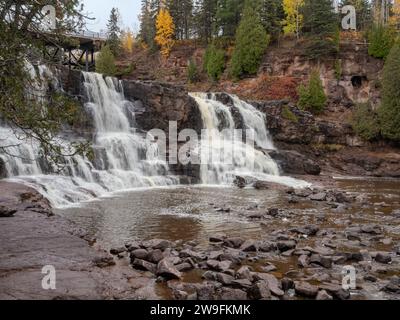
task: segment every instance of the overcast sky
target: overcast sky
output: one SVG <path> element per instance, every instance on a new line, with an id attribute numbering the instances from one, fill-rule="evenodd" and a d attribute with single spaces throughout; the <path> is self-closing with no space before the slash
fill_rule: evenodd
<path id="1" fill-rule="evenodd" d="M 123 27 L 128 27 L 137 33 L 139 26 L 138 15 L 140 14 L 141 0 L 83 0 L 85 8 L 85 12 L 88 12 L 90 17 L 96 18 L 94 21 L 88 21 L 87 28 L 91 31 L 98 31 L 106 29 L 107 22 L 112 8 L 114 7 L 118 8 L 122 19 Z"/>

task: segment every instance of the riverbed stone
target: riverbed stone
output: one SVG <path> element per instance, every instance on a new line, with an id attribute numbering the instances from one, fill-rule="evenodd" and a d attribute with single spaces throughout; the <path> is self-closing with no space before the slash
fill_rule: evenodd
<path id="1" fill-rule="evenodd" d="M 0 218 L 8 218 L 14 216 L 14 215 L 17 211 L 16 209 L 1 205 L 0 206 Z"/>
<path id="2" fill-rule="evenodd" d="M 226 238 L 226 235 L 223 233 L 219 233 L 214 235 L 213 235 L 209 237 L 209 241 L 215 243 L 223 242 Z"/>
<path id="3" fill-rule="evenodd" d="M 250 288 L 252 286 L 252 282 L 246 279 L 236 279 L 232 281 L 231 284 L 233 287 L 246 290 Z"/>
<path id="4" fill-rule="evenodd" d="M 327 194 L 325 192 L 321 192 L 319 193 L 318 193 L 310 195 L 310 200 L 317 201 L 325 201 L 327 197 Z"/>
<path id="5" fill-rule="evenodd" d="M 296 242 L 293 240 L 288 240 L 284 241 L 280 241 L 277 243 L 277 247 L 280 252 L 284 252 L 295 248 L 296 246 Z"/>
<path id="6" fill-rule="evenodd" d="M 215 276 L 215 280 L 223 284 L 224 285 L 228 286 L 232 284 L 232 283 L 235 279 L 234 277 L 224 273 L 216 273 Z"/>
<path id="7" fill-rule="evenodd" d="M 242 266 L 236 271 L 236 275 L 235 273 L 237 279 L 246 279 L 250 281 L 252 280 L 252 276 L 251 271 L 249 266 Z"/>
<path id="8" fill-rule="evenodd" d="M 312 298 L 316 297 L 317 294 L 319 290 L 317 286 L 309 284 L 308 282 L 300 281 L 295 281 L 295 292 L 299 295 Z"/>
<path id="9" fill-rule="evenodd" d="M 332 266 L 332 259 L 329 257 L 323 256 L 318 254 L 314 254 L 310 256 L 309 263 L 312 263 L 317 264 L 324 267 L 325 268 L 331 268 Z"/>
<path id="10" fill-rule="evenodd" d="M 389 253 L 385 252 L 378 252 L 375 257 L 375 261 L 379 262 L 380 263 L 387 264 L 391 262 L 392 260 L 391 255 Z"/>
<path id="11" fill-rule="evenodd" d="M 167 279 L 181 279 L 182 275 L 168 258 L 165 258 L 159 262 L 157 266 L 156 274 L 157 276 L 161 276 Z"/>
<path id="12" fill-rule="evenodd" d="M 316 300 L 333 300 L 333 297 L 331 295 L 330 296 L 326 290 L 320 290 L 317 295 Z"/>
<path id="13" fill-rule="evenodd" d="M 218 299 L 224 301 L 242 301 L 247 300 L 247 294 L 245 291 L 238 289 L 223 287 L 222 289 L 221 287 L 218 297 Z"/>
<path id="14" fill-rule="evenodd" d="M 306 255 L 301 255 L 300 257 L 299 255 L 298 262 L 298 266 L 304 268 L 308 267 L 308 256 Z"/>
<path id="15" fill-rule="evenodd" d="M 137 250 L 133 250 L 130 254 L 131 261 L 134 261 L 132 260 L 137 259 L 146 260 L 148 255 L 148 251 L 145 249 L 135 249 Z"/>
<path id="16" fill-rule="evenodd" d="M 121 254 L 122 253 L 126 251 L 126 248 L 124 247 L 117 247 L 119 248 L 114 248 L 110 249 L 110 254 L 115 255 Z"/>
<path id="17" fill-rule="evenodd" d="M 206 261 L 207 266 L 211 269 L 217 271 L 221 271 L 223 272 L 231 268 L 232 262 L 227 260 L 223 261 L 211 260 L 211 259 Z"/>
<path id="18" fill-rule="evenodd" d="M 224 240 L 224 245 L 231 248 L 240 248 L 243 243 L 245 242 L 242 238 L 238 237 L 232 237 Z"/>
<path id="19" fill-rule="evenodd" d="M 240 249 L 245 252 L 256 252 L 258 249 L 258 245 L 257 241 L 253 240 L 247 240 L 241 245 Z"/>
<path id="20" fill-rule="evenodd" d="M 131 263 L 134 268 L 137 269 L 152 272 L 150 273 L 156 274 L 157 268 L 156 264 L 140 259 L 136 258 Z"/>
<path id="21" fill-rule="evenodd" d="M 262 280 L 259 280 L 249 288 L 248 293 L 249 298 L 252 300 L 270 299 L 271 297 L 271 292 L 270 290 L 267 282 Z"/>

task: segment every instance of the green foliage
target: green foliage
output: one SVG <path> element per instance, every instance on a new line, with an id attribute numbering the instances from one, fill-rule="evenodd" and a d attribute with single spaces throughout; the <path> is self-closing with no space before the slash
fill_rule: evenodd
<path id="1" fill-rule="evenodd" d="M 388 26 L 378 25 L 374 25 L 371 29 L 368 34 L 368 40 L 369 44 L 368 49 L 368 54 L 376 58 L 381 58 L 386 59 L 395 41 L 395 37 L 396 35 L 395 30 Z"/>
<path id="2" fill-rule="evenodd" d="M 115 63 L 115 58 L 109 46 L 107 45 L 103 47 L 98 55 L 96 62 L 96 72 L 103 74 L 107 76 L 112 76 L 116 75 L 117 71 L 117 69 Z"/>
<path id="3" fill-rule="evenodd" d="M 240 24 L 236 33 L 236 45 L 233 54 L 231 64 L 231 73 L 233 77 L 238 78 L 243 75 L 249 75 L 257 73 L 259 67 L 264 53 L 270 41 L 270 37 L 266 32 L 262 25 L 258 14 L 252 6 L 249 0 L 246 4 Z"/>
<path id="4" fill-rule="evenodd" d="M 282 22 L 285 18 L 285 14 L 283 8 L 283 0 L 255 0 L 260 2 L 259 6 L 258 11 L 260 15 L 261 22 L 264 28 L 271 36 L 274 40 L 277 39 L 282 32 L 283 27 Z"/>
<path id="5" fill-rule="evenodd" d="M 208 47 L 205 54 L 203 68 L 204 66 L 204 69 L 207 73 L 210 78 L 215 81 L 218 81 L 225 69 L 225 54 L 224 50 L 216 48 L 215 45 L 212 44 L 208 46 Z"/>
<path id="6" fill-rule="evenodd" d="M 110 15 L 110 17 L 107 25 L 108 33 L 107 43 L 112 53 L 116 56 L 121 53 L 121 42 L 120 38 L 121 32 L 119 25 L 119 13 L 117 8 L 112 8 Z"/>
<path id="7" fill-rule="evenodd" d="M 382 93 L 382 104 L 378 111 L 381 128 L 382 137 L 396 141 L 400 141 L 400 46 L 399 42 L 397 42 L 392 48 L 388 56 L 384 67 L 382 84 L 383 88 Z"/>
<path id="8" fill-rule="evenodd" d="M 301 85 L 298 90 L 299 95 L 299 99 L 298 104 L 301 109 L 310 111 L 313 113 L 317 114 L 323 111 L 325 107 L 327 102 L 327 98 L 325 94 L 322 82 L 319 75 L 319 71 L 313 71 L 310 77 L 309 83 L 307 86 Z"/>
<path id="9" fill-rule="evenodd" d="M 217 0 L 217 10 L 215 20 L 216 18 L 216 30 L 221 30 L 223 36 L 233 37 L 235 35 L 236 29 L 239 23 L 244 1 L 242 0 Z"/>
<path id="10" fill-rule="evenodd" d="M 190 59 L 188 67 L 188 78 L 190 83 L 195 83 L 199 81 L 199 73 L 198 68 L 196 64 L 193 60 L 194 59 Z"/>
<path id="11" fill-rule="evenodd" d="M 296 115 L 292 112 L 288 106 L 284 106 L 282 110 L 282 116 L 283 118 L 292 122 L 297 123 L 299 122 L 299 120 Z"/>
<path id="12" fill-rule="evenodd" d="M 352 126 L 357 135 L 364 139 L 369 141 L 375 139 L 379 137 L 380 131 L 378 116 L 372 109 L 370 103 L 364 103 L 362 104 L 358 104 L 353 114 Z"/>
<path id="13" fill-rule="evenodd" d="M 302 30 L 308 40 L 307 42 L 306 53 L 311 59 L 319 59 L 322 57 L 333 55 L 338 52 L 338 17 L 332 9 L 332 0 L 305 0 L 305 3 L 302 9 L 302 13 L 304 17 L 303 26 Z"/>

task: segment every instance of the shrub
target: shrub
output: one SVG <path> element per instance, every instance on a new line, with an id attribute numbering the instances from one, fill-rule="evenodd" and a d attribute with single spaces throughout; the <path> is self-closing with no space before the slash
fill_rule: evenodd
<path id="1" fill-rule="evenodd" d="M 215 81 L 218 81 L 220 77 L 223 73 L 225 69 L 225 54 L 224 50 L 216 48 L 215 45 L 210 45 L 207 49 L 204 58 L 204 63 L 203 65 L 204 69 L 207 73 L 210 78 Z"/>
<path id="2" fill-rule="evenodd" d="M 299 121 L 296 115 L 292 112 L 288 106 L 284 106 L 282 110 L 282 116 L 283 118 L 295 123 L 298 123 Z"/>
<path id="3" fill-rule="evenodd" d="M 368 38 L 369 44 L 368 50 L 368 54 L 376 58 L 381 58 L 386 59 L 395 40 L 395 34 L 394 30 L 387 26 L 378 25 L 374 25 L 371 29 L 368 34 Z"/>
<path id="4" fill-rule="evenodd" d="M 197 66 L 195 62 L 191 59 L 190 59 L 188 67 L 188 78 L 190 83 L 194 83 L 199 81 L 199 74 Z"/>
<path id="5" fill-rule="evenodd" d="M 369 141 L 375 139 L 379 136 L 380 132 L 378 117 L 376 113 L 372 109 L 370 103 L 365 103 L 361 104 L 358 104 L 353 114 L 352 126 L 357 135 L 364 139 Z"/>
<path id="6" fill-rule="evenodd" d="M 400 141 L 400 45 L 398 41 L 391 49 L 386 61 L 383 73 L 382 86 L 382 104 L 378 111 L 381 128 L 381 132 L 383 137 L 396 141 Z"/>
<path id="7" fill-rule="evenodd" d="M 313 71 L 310 77 L 310 80 L 307 86 L 301 84 L 298 90 L 299 95 L 299 99 L 298 104 L 301 109 L 310 111 L 313 113 L 318 113 L 322 112 L 325 107 L 327 100 L 324 90 L 322 82 L 319 75 L 319 71 Z"/>
<path id="8" fill-rule="evenodd" d="M 96 63 L 96 72 L 103 74 L 107 76 L 114 76 L 117 72 L 116 66 L 115 63 L 115 58 L 109 46 L 105 45 L 101 50 L 97 58 Z"/>

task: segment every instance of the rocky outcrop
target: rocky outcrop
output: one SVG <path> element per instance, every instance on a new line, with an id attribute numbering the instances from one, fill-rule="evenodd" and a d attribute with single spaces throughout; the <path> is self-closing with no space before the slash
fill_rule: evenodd
<path id="1" fill-rule="evenodd" d="M 6 165 L 3 159 L 0 156 L 0 179 L 6 178 L 8 176 L 7 171 Z"/>
<path id="2" fill-rule="evenodd" d="M 320 166 L 316 162 L 309 158 L 295 151 L 281 150 L 275 150 L 267 152 L 278 164 L 283 174 L 288 174 L 311 175 L 319 175 L 321 171 Z"/>

